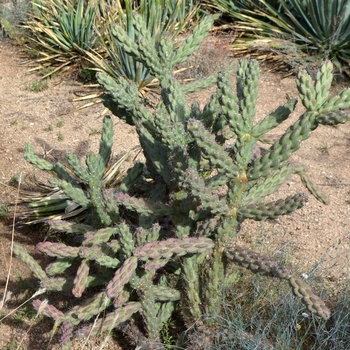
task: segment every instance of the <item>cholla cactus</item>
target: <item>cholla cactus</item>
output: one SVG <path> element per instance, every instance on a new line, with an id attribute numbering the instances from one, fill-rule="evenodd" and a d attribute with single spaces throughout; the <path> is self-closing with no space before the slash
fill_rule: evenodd
<path id="1" fill-rule="evenodd" d="M 230 249 L 244 219 L 263 220 L 289 214 L 304 205 L 307 200 L 306 194 L 298 194 L 266 204 L 265 198 L 274 192 L 294 173 L 304 176 L 304 183 L 311 194 L 324 201 L 324 195 L 305 176 L 305 168 L 288 161 L 290 157 L 320 124 L 336 124 L 344 122 L 347 118 L 341 110 L 350 107 L 350 89 L 329 100 L 328 93 L 332 76 L 332 65 L 326 62 L 314 81 L 303 71 L 296 79 L 305 110 L 302 116 L 261 155 L 258 151 L 257 143 L 267 141 L 268 133 L 288 117 L 296 105 L 296 100 L 291 99 L 261 121 L 254 123 L 258 90 L 259 69 L 256 61 L 241 60 L 237 67 L 237 93 L 232 87 L 229 74 L 224 73 L 182 86 L 172 76 L 172 65 L 191 54 L 212 25 L 213 18 L 204 19 L 190 36 L 176 50 L 174 44 L 165 38 L 156 45 L 139 17 L 135 15 L 135 28 L 142 40 L 131 42 L 120 27 L 115 30 L 116 39 L 127 52 L 143 62 L 161 84 L 161 100 L 154 112 L 150 111 L 138 95 L 137 87 L 122 78 L 116 81 L 101 73 L 98 79 L 108 92 L 103 97 L 104 103 L 120 118 L 135 125 L 146 161 L 144 165 L 137 164 L 131 168 L 118 188 L 101 191 L 100 179 L 109 159 L 112 137 L 112 122 L 108 116 L 105 120 L 99 156 L 89 155 L 86 170 L 72 154 L 67 159 L 74 173 L 74 178 L 60 167 L 41 160 L 28 148 L 26 158 L 41 169 L 59 173 L 64 180 L 55 183 L 76 202 L 94 209 L 97 225 L 105 228 L 96 229 L 90 220 L 90 225 L 55 221 L 50 224 L 57 230 L 80 234 L 74 247 L 61 243 L 44 242 L 37 245 L 38 250 L 57 259 L 45 271 L 17 244 L 15 254 L 26 262 L 46 289 L 68 291 L 78 298 L 90 288 L 100 286 L 100 290 L 95 297 L 62 314 L 54 308 L 46 307 L 47 313 L 61 326 L 62 338 L 66 347 L 74 328 L 83 336 L 113 329 L 137 313 L 143 316 L 146 331 L 150 340 L 157 340 L 162 326 L 176 306 L 184 307 L 183 313 L 192 320 L 205 320 L 204 316 L 219 313 L 221 308 L 221 292 L 223 287 L 232 287 L 227 264 L 231 260 L 250 270 L 289 281 L 294 293 L 307 305 L 308 309 L 323 318 L 329 317 L 329 311 L 322 301 L 313 294 L 310 288 L 297 279 L 285 268 L 276 266 L 267 258 L 261 258 L 255 252 Z M 217 83 L 217 89 L 202 110 L 196 104 L 187 106 L 185 94 Z M 69 267 L 76 267 L 76 276 L 60 276 Z M 82 180 L 88 189 L 89 195 L 74 185 Z M 81 328 L 79 323 L 99 319 L 94 324 Z M 36 300 L 35 308 L 41 304 Z"/>

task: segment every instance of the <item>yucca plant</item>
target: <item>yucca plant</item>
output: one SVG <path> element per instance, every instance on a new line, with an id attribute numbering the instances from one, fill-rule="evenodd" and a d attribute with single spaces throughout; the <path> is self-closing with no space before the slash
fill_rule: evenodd
<path id="1" fill-rule="evenodd" d="M 217 6 L 220 10 L 231 15 L 243 31 L 250 33 L 248 37 L 242 37 L 234 44 L 234 48 L 248 47 L 253 50 L 263 50 L 269 47 L 270 51 L 282 51 L 287 60 L 299 61 L 301 66 L 308 61 L 321 61 L 325 59 L 330 59 L 338 69 L 348 74 L 349 70 L 350 48 L 350 5 L 348 0 L 281 0 L 277 1 L 255 0 L 234 1 L 230 0 L 213 0 L 213 4 Z M 295 55 L 288 57 L 292 50 L 300 51 L 299 58 Z M 263 40 L 263 45 L 259 45 L 259 39 L 266 39 L 270 41 Z M 242 5 L 241 11 L 236 10 Z"/>
<path id="2" fill-rule="evenodd" d="M 217 0 L 213 1 L 207 1 L 208 3 L 210 2 L 215 6 L 219 7 L 220 5 L 220 10 L 226 10 L 227 8 L 231 8 L 232 10 L 232 15 L 234 11 L 238 13 L 243 13 L 246 11 L 254 11 L 258 8 L 266 8 L 266 6 L 270 6 L 276 9 L 281 9 L 281 4 L 279 0 L 267 0 L 263 2 L 259 0 L 234 0 L 230 1 L 224 0 Z"/>
<path id="3" fill-rule="evenodd" d="M 86 51 L 90 50 L 97 49 L 96 15 L 98 14 L 96 6 L 93 2 L 84 0 L 32 0 L 32 10 L 30 14 L 30 18 L 25 26 L 29 31 L 29 44 L 34 51 L 39 54 L 40 58 L 34 61 L 39 64 L 32 70 L 38 70 L 44 66 L 55 65 L 55 69 L 43 77 L 44 78 L 58 71 L 67 66 L 81 65 Z"/>
<path id="4" fill-rule="evenodd" d="M 19 212 L 19 222 L 29 225 L 41 223 L 53 220 L 73 218 L 77 221 L 79 214 L 84 213 L 85 219 L 88 214 L 89 206 L 73 200 L 72 196 L 63 191 L 59 186 L 38 181 L 35 177 L 31 177 L 28 181 L 32 188 L 34 185 L 35 189 L 27 190 L 22 188 L 20 191 L 20 200 L 26 207 Z M 130 164 L 139 152 L 140 147 L 136 146 L 104 169 L 99 176 L 100 180 L 98 183 L 100 190 L 119 186 L 126 174 L 125 164 Z M 70 165 L 77 161 L 76 156 L 68 153 L 66 156 L 67 165 L 59 164 L 52 167 L 47 163 L 35 157 L 33 149 L 28 145 L 26 149 L 25 157 L 31 159 L 31 163 L 39 162 L 42 168 L 46 164 L 46 170 L 53 171 L 52 174 L 56 176 L 58 180 L 66 179 L 72 171 L 70 169 Z M 80 190 L 84 190 L 87 194 L 91 190 L 85 186 L 83 182 L 76 182 L 76 186 L 80 186 Z M 71 182 L 75 178 L 71 178 Z"/>
<path id="5" fill-rule="evenodd" d="M 87 155 L 86 167 L 71 153 L 67 157 L 71 173 L 59 163 L 53 164 L 36 156 L 28 145 L 26 159 L 40 169 L 55 173 L 60 177 L 52 182 L 76 202 L 91 209 L 86 222 L 79 223 L 56 220 L 49 222 L 52 228 L 75 237 L 70 243 L 44 241 L 38 244 L 36 250 L 56 259 L 44 269 L 18 244 L 14 244 L 14 252 L 33 272 L 45 290 L 70 293 L 76 298 L 76 306 L 61 311 L 53 305 L 37 299 L 33 302 L 34 307 L 55 321 L 54 331 L 60 328 L 62 349 L 68 349 L 74 336 L 86 337 L 118 329 L 131 336 L 134 346 L 143 349 L 161 348 L 160 331 L 175 310 L 186 326 L 207 331 L 214 330 L 216 318 L 222 312 L 222 298 L 225 291 L 239 283 L 237 264 L 251 271 L 286 282 L 308 310 L 326 321 L 332 313 L 305 281 L 295 276 L 292 269 L 277 265 L 268 258 L 248 249 L 239 248 L 235 240 L 245 219 L 260 220 L 274 219 L 303 207 L 308 199 L 307 194 L 299 193 L 270 202 L 267 198 L 281 187 L 292 174 L 298 174 L 308 191 L 322 202 L 326 202 L 325 196 L 306 174 L 307 168 L 289 161 L 290 157 L 319 125 L 337 125 L 350 119 L 342 110 L 350 108 L 350 88 L 333 97 L 329 97 L 332 75 L 332 63 L 326 62 L 313 80 L 305 71 L 297 76 L 297 85 L 305 111 L 270 147 L 261 150 L 262 144 L 271 140 L 269 133 L 289 117 L 296 104 L 296 99 L 291 99 L 258 122 L 254 122 L 258 92 L 259 70 L 257 61 L 242 60 L 236 66 L 236 89 L 232 87 L 231 72 L 223 72 L 183 86 L 173 77 L 173 65 L 191 55 L 212 26 L 214 17 L 205 18 L 179 46 L 163 37 L 158 44 L 152 37 L 140 15 L 135 14 L 133 26 L 140 40 L 134 42 L 122 27 L 116 27 L 115 38 L 125 51 L 144 64 L 160 82 L 161 99 L 155 110 L 150 110 L 139 96 L 138 86 L 120 77 L 116 80 L 106 74 L 99 74 L 99 82 L 108 92 L 102 97 L 105 105 L 120 118 L 135 126 L 145 159 L 144 163 L 135 163 L 115 189 L 101 189 L 101 177 L 108 165 L 113 139 L 112 117 L 105 117 L 99 153 Z M 217 84 L 208 103 L 202 108 L 196 103 L 187 105 L 186 94 Z M 187 349 L 204 349 L 209 339 L 202 336 L 196 345 L 187 337 Z M 80 301 L 87 293 L 91 298 Z"/>

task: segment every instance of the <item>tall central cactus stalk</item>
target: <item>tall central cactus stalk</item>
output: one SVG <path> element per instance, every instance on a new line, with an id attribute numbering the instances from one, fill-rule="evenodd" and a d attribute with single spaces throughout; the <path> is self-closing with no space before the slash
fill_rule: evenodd
<path id="1" fill-rule="evenodd" d="M 258 273 L 288 281 L 295 295 L 300 297 L 310 311 L 326 319 L 331 313 L 305 282 L 293 276 L 286 268 L 276 265 L 267 258 L 235 246 L 234 242 L 244 219 L 265 220 L 289 214 L 305 205 L 307 195 L 300 193 L 272 202 L 266 202 L 266 197 L 275 192 L 293 174 L 298 174 L 309 192 L 321 201 L 326 202 L 325 196 L 307 176 L 305 167 L 288 162 L 290 157 L 320 124 L 333 125 L 345 122 L 348 118 L 343 110 L 350 107 L 350 90 L 345 90 L 333 98 L 328 97 L 332 76 L 331 62 L 324 63 L 314 82 L 304 71 L 297 76 L 297 85 L 305 111 L 271 146 L 261 151 L 260 143 L 272 143 L 268 133 L 289 117 L 298 101 L 291 99 L 258 122 L 254 122 L 258 91 L 259 69 L 256 61 L 241 60 L 235 67 L 237 80 L 235 93 L 230 78 L 233 69 L 182 86 L 173 76 L 173 67 L 187 58 L 196 50 L 214 22 L 212 17 L 207 17 L 179 47 L 165 38 L 156 44 L 139 16 L 135 15 L 135 30 L 141 39 L 134 43 L 121 28 L 115 28 L 115 38 L 126 52 L 142 62 L 160 82 L 161 98 L 155 110 L 149 109 L 139 97 L 137 87 L 122 78 L 117 81 L 102 73 L 97 77 L 107 92 L 103 97 L 104 104 L 118 117 L 130 124 L 135 125 L 146 161 L 133 166 L 116 189 L 102 190 L 98 184 L 109 162 L 112 133 L 111 118 L 106 116 L 99 156 L 88 155 L 86 169 L 72 154 L 67 158 L 74 176 L 67 174 L 62 165 L 49 163 L 36 157 L 31 147 L 27 148 L 26 159 L 42 169 L 55 173 L 61 180 L 54 180 L 75 202 L 87 207 L 98 220 L 90 220 L 90 225 L 56 221 L 49 222 L 53 228 L 64 232 L 81 234 L 75 246 L 49 242 L 38 243 L 38 250 L 57 259 L 45 271 L 17 244 L 14 249 L 17 256 L 28 264 L 43 286 L 49 290 L 69 291 L 78 299 L 88 288 L 100 286 L 100 291 L 95 297 L 64 313 L 49 305 L 45 306 L 43 312 L 55 319 L 56 325 L 61 325 L 63 347 L 68 348 L 76 327 L 78 335 L 96 334 L 102 331 L 109 331 L 129 319 L 138 313 L 143 317 L 148 338 L 154 341 L 159 340 L 159 332 L 176 306 L 180 308 L 186 321 L 207 322 L 221 311 L 223 288 L 232 288 L 232 262 Z M 218 87 L 202 110 L 197 104 L 189 106 L 185 97 L 187 93 L 200 90 L 214 84 Z M 80 323 L 93 319 L 104 310 L 107 314 L 93 324 L 79 328 Z M 53 277 L 75 266 L 77 270 L 76 277 Z M 35 301 L 33 306 L 40 308 L 40 301 Z"/>

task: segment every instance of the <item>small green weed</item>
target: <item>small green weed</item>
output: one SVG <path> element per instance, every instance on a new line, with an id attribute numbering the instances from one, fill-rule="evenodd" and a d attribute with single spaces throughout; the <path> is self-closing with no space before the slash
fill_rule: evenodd
<path id="1" fill-rule="evenodd" d="M 8 205 L 4 204 L 0 204 L 0 221 L 6 219 L 9 215 L 11 211 L 10 207 Z"/>
<path id="2" fill-rule="evenodd" d="M 17 310 L 16 312 L 13 316 L 13 320 L 17 323 L 21 323 L 27 320 L 31 320 L 35 318 L 37 314 L 36 310 L 30 305 L 32 304 L 25 304 L 27 305 Z"/>
<path id="3" fill-rule="evenodd" d="M 57 135 L 58 141 L 64 141 L 64 136 L 60 131 Z"/>
<path id="4" fill-rule="evenodd" d="M 28 55 L 30 58 L 35 59 L 39 58 L 40 56 L 40 52 L 30 47 L 25 47 L 25 51 L 26 55 Z"/>
<path id="5" fill-rule="evenodd" d="M 40 92 L 45 90 L 48 89 L 49 86 L 48 79 L 43 79 L 45 80 L 38 80 L 31 83 L 25 84 L 24 87 L 25 90 L 29 90 L 35 92 Z"/>
<path id="6" fill-rule="evenodd" d="M 79 78 L 85 83 L 91 83 L 96 81 L 96 72 L 88 68 L 82 68 L 79 73 Z"/>
<path id="7" fill-rule="evenodd" d="M 176 344 L 176 340 L 174 338 L 171 334 L 170 329 L 175 327 L 175 323 L 173 319 L 169 319 L 164 325 L 161 331 L 160 332 L 161 337 L 166 348 L 167 349 L 173 349 L 174 345 Z"/>
<path id="8" fill-rule="evenodd" d="M 53 131 L 53 127 L 52 124 L 49 124 L 47 127 L 43 128 L 43 131 L 49 132 Z"/>
<path id="9" fill-rule="evenodd" d="M 64 122 L 65 121 L 61 120 L 57 122 L 56 125 L 57 128 L 60 128 L 64 126 Z"/>
<path id="10" fill-rule="evenodd" d="M 4 346 L 3 350 L 17 350 L 19 345 L 17 341 L 12 340 L 11 342 Z"/>
<path id="11" fill-rule="evenodd" d="M 18 124 L 18 123 L 17 119 L 14 119 L 10 121 L 10 126 L 14 126 Z"/>
<path id="12" fill-rule="evenodd" d="M 326 142 L 322 142 L 318 148 L 318 149 L 321 153 L 325 155 L 329 155 L 329 151 L 332 146 L 328 146 L 330 145 Z"/>
<path id="13" fill-rule="evenodd" d="M 39 70 L 40 74 L 44 77 L 46 76 L 47 77 L 50 79 L 51 79 L 60 75 L 60 73 L 59 72 L 55 72 L 53 68 L 49 66 L 48 67 L 44 67 Z"/>
<path id="14" fill-rule="evenodd" d="M 102 132 L 102 130 L 101 129 L 93 128 L 89 127 L 90 131 L 89 135 L 91 136 L 94 135 L 101 134 Z"/>
<path id="15" fill-rule="evenodd" d="M 18 174 L 14 176 L 10 178 L 11 179 L 7 181 L 6 184 L 13 187 L 17 187 L 19 182 L 20 175 Z"/>
<path id="16" fill-rule="evenodd" d="M 6 313 L 2 311 L 0 311 L 0 326 L 2 324 L 2 320 L 6 317 Z"/>
<path id="17" fill-rule="evenodd" d="M 39 70 L 39 71 L 42 76 L 44 76 L 50 73 L 51 73 L 52 69 L 51 67 L 44 67 Z"/>

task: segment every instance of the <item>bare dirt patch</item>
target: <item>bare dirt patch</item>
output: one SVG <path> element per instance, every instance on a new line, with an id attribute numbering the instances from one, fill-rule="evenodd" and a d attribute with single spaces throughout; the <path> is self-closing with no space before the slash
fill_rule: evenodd
<path id="1" fill-rule="evenodd" d="M 320 127 L 293 157 L 293 160 L 308 166 L 310 175 L 318 186 L 329 196 L 330 204 L 326 206 L 317 201 L 311 195 L 307 205 L 292 215 L 273 221 L 245 223 L 239 239 L 241 243 L 260 251 L 270 252 L 277 260 L 287 254 L 288 264 L 292 264 L 299 273 L 312 271 L 316 264 L 323 261 L 316 273 L 317 278 L 327 281 L 330 291 L 336 291 L 344 280 L 349 278 L 350 234 L 350 123 L 336 127 Z M 23 56 L 19 49 L 4 40 L 0 44 L 0 184 L 1 202 L 10 205 L 16 201 L 16 191 L 5 184 L 14 176 L 30 174 L 34 170 L 23 158 L 25 143 L 32 142 L 37 154 L 50 159 L 62 159 L 66 152 L 74 152 L 83 158 L 90 151 L 97 152 L 102 124 L 101 114 L 104 108 L 101 104 L 75 112 L 79 104 L 70 102 L 83 88 L 82 84 L 74 80 L 57 78 L 51 82 L 48 89 L 38 93 L 25 89 L 26 85 L 38 79 L 37 75 L 28 73 L 28 67 L 22 65 Z M 48 346 L 52 322 L 45 317 L 31 329 L 29 319 L 16 321 L 12 316 L 0 323 L 0 349 L 7 349 L 14 341 L 18 344 L 24 338 L 22 349 L 41 349 Z M 294 77 L 284 79 L 278 74 L 272 74 L 265 71 L 261 74 L 257 121 L 285 102 L 287 93 L 292 97 L 298 97 Z M 9 289 L 13 295 L 4 308 L 3 313 L 11 312 L 23 298 L 28 287 L 17 283 L 31 276 L 28 269 L 15 258 L 12 262 Z M 11 236 L 10 221 L 1 221 L 0 229 L 0 296 L 4 290 L 10 260 L 9 247 Z M 138 144 L 137 135 L 132 127 L 115 118 L 114 156 L 121 154 Z M 34 245 L 43 239 L 43 235 L 38 228 L 17 228 L 14 232 L 15 240 L 26 246 L 30 253 L 35 254 Z M 193 64 L 201 65 L 209 59 L 214 67 L 215 59 L 223 59 L 223 55 L 212 55 L 221 47 L 217 43 L 217 38 L 209 38 L 204 47 L 203 55 L 209 52 L 212 57 L 195 56 Z M 297 192 L 307 192 L 296 175 L 288 181 L 279 192 L 273 195 L 271 199 L 281 198 Z M 205 104 L 212 90 L 190 95 L 191 101 Z M 280 131 L 297 119 L 304 110 L 300 102 L 296 110 Z M 89 349 L 99 349 L 98 340 L 89 342 Z M 111 340 L 106 349 L 118 349 L 117 345 Z M 39 288 L 34 279 L 30 289 L 32 293 Z M 53 341 L 49 347 L 55 349 L 58 345 Z M 342 87 L 334 86 L 333 94 Z M 75 348 L 81 348 L 81 343 L 77 343 Z"/>

